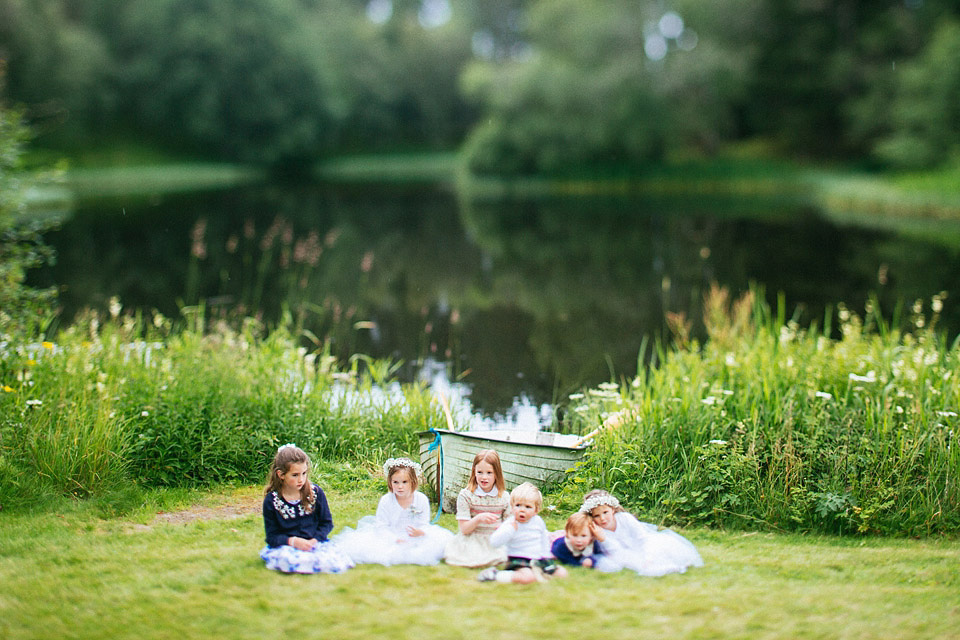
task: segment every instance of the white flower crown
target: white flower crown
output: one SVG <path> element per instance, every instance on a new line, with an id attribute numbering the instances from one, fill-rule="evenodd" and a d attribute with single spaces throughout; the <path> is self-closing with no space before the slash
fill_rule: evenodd
<path id="1" fill-rule="evenodd" d="M 396 467 L 409 467 L 414 471 L 415 475 L 419 477 L 421 473 L 421 465 L 409 459 L 409 458 L 402 457 L 400 458 L 388 458 L 384 464 L 383 471 L 385 476 L 389 476 L 390 470 Z"/>
<path id="2" fill-rule="evenodd" d="M 600 506 L 609 506 L 615 509 L 620 507 L 619 500 L 614 496 L 607 494 L 598 494 L 600 495 L 595 495 L 585 500 L 579 511 L 588 514 L 594 509 Z"/>
<path id="3" fill-rule="evenodd" d="M 284 449 L 288 448 L 289 447 L 295 448 L 298 446 L 293 443 L 287 443 L 285 444 L 280 446 L 277 450 L 278 453 Z"/>

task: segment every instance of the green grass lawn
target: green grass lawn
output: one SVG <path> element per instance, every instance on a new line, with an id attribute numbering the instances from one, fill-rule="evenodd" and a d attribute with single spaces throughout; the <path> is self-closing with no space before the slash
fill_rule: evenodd
<path id="1" fill-rule="evenodd" d="M 836 538 L 696 530 L 682 531 L 699 548 L 706 565 L 685 574 L 653 579 L 624 573 L 610 575 L 575 569 L 567 580 L 527 586 L 476 582 L 475 571 L 452 567 L 362 566 L 340 575 L 284 575 L 266 570 L 257 555 L 263 539 L 262 520 L 253 507 L 262 500 L 258 487 L 186 495 L 178 505 L 168 494 L 149 494 L 147 505 L 118 517 L 98 500 L 0 515 L 0 638 L 259 638 L 288 636 L 302 638 L 615 638 L 960 638 L 960 544 L 955 540 L 924 540 Z M 330 489 L 328 495 L 339 529 L 374 511 L 378 493 L 367 488 L 346 492 Z M 545 513 L 549 527 L 560 527 L 565 514 Z M 444 515 L 439 523 L 454 529 L 453 516 Z"/>

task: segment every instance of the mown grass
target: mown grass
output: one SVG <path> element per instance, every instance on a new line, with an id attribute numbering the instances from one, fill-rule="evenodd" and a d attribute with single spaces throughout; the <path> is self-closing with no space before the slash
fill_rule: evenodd
<path id="1" fill-rule="evenodd" d="M 955 540 L 858 539 L 684 529 L 703 555 L 705 567 L 652 580 L 627 573 L 604 575 L 578 569 L 567 580 L 523 587 L 476 582 L 475 571 L 454 567 L 362 566 L 340 575 L 298 576 L 266 571 L 257 555 L 263 539 L 262 519 L 252 512 L 240 517 L 165 521 L 155 512 L 182 509 L 195 501 L 211 508 L 223 503 L 259 505 L 262 495 L 259 486 L 208 492 L 133 492 L 117 516 L 107 503 L 60 501 L 40 509 L 2 514 L 0 554 L 0 636 L 13 640 L 43 637 L 85 638 L 264 637 L 294 636 L 309 638 L 559 638 L 563 637 L 696 638 L 957 638 L 960 619 L 960 547 Z M 345 491 L 327 488 L 337 530 L 374 511 L 382 486 L 372 483 Z M 566 513 L 545 512 L 549 527 L 559 527 Z M 340 472 L 321 469 L 316 477 L 323 486 Z M 439 524 L 454 529 L 452 516 L 444 515 Z"/>

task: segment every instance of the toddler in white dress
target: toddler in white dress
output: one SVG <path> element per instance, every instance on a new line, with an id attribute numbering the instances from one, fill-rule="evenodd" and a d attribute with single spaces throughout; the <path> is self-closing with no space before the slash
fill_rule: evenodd
<path id="1" fill-rule="evenodd" d="M 437 564 L 442 559 L 446 545 L 453 536 L 453 532 L 429 522 L 430 510 L 429 500 L 423 493 L 417 490 L 420 465 L 407 458 L 389 458 L 384 465 L 384 471 L 390 492 L 381 497 L 375 516 L 364 516 L 358 523 L 356 530 L 347 527 L 332 539 L 340 550 L 358 564 L 380 564 L 384 565 L 405 564 L 430 565 Z"/>
<path id="2" fill-rule="evenodd" d="M 668 529 L 661 530 L 655 525 L 638 521 L 634 516 L 623 509 L 616 497 L 603 490 L 594 490 L 587 493 L 580 511 L 589 514 L 602 531 L 604 555 L 598 559 L 597 569 L 608 572 L 629 569 L 645 576 L 660 576 L 671 573 L 683 573 L 690 567 L 703 566 L 703 562 L 695 547 L 684 537 Z"/>

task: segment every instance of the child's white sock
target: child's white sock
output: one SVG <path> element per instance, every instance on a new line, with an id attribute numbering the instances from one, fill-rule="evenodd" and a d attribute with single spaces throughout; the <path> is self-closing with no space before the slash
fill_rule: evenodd
<path id="1" fill-rule="evenodd" d="M 515 571 L 509 570 L 510 571 L 502 570 L 497 572 L 496 577 L 496 581 L 502 583 L 511 583 L 514 572 Z"/>

